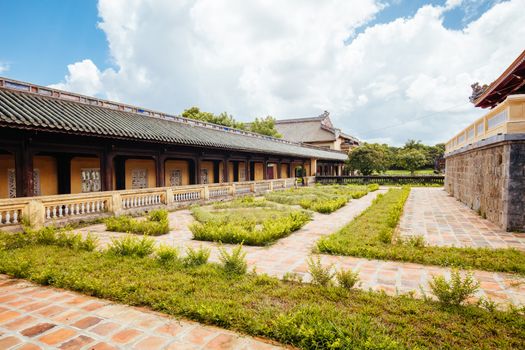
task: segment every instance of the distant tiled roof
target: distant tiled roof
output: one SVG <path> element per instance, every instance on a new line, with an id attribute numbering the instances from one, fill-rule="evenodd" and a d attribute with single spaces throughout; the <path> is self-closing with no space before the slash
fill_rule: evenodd
<path id="1" fill-rule="evenodd" d="M 329 117 L 329 114 L 326 110 L 324 113 L 316 117 L 312 117 L 288 119 L 283 119 L 275 121 L 275 126 L 277 130 L 285 139 L 296 142 L 333 142 L 339 137 L 347 138 L 353 141 L 358 142 L 357 138 L 341 132 L 341 130 L 333 127 L 332 123 Z"/>
<path id="2" fill-rule="evenodd" d="M 149 116 L 141 115 L 143 110 L 129 107 L 106 101 L 99 102 L 103 106 L 90 104 L 96 99 L 80 96 L 81 103 L 54 97 L 57 91 L 46 88 L 40 88 L 27 84 L 28 89 L 16 88 L 17 84 L 22 87 L 27 86 L 22 83 L 7 84 L 8 80 L 0 78 L 0 127 L 43 130 L 95 136 L 100 136 L 196 146 L 209 147 L 249 152 L 344 161 L 348 156 L 341 152 L 330 151 L 233 129 L 178 117 L 169 117 L 164 114 L 147 111 Z M 75 97 L 80 95 L 64 93 L 65 96 Z"/>

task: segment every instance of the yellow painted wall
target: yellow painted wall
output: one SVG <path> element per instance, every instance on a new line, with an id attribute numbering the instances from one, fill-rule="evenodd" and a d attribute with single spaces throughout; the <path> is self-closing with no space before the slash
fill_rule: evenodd
<path id="1" fill-rule="evenodd" d="M 211 161 L 202 161 L 201 164 L 201 169 L 207 169 L 208 171 L 208 183 L 213 183 L 214 177 L 213 166 L 213 162 Z M 200 180 L 200 174 L 198 174 L 199 178 Z"/>
<path id="2" fill-rule="evenodd" d="M 177 170 L 177 169 L 181 170 L 182 176 L 182 185 L 190 185 L 190 179 L 189 162 L 184 160 L 167 160 L 165 163 L 165 182 L 166 186 L 170 186 L 170 174 L 172 170 Z"/>
<path id="3" fill-rule="evenodd" d="M 57 167 L 55 158 L 48 156 L 34 156 L 33 161 L 33 169 L 39 169 L 40 173 L 40 195 L 53 195 L 58 194 L 57 171 Z"/>
<path id="4" fill-rule="evenodd" d="M 245 162 L 239 162 L 238 169 L 238 175 L 239 181 L 243 181 L 243 179 L 241 177 L 242 170 L 240 169 L 244 169 L 244 172 L 245 176 L 244 181 L 249 181 L 248 174 L 246 171 L 245 166 Z"/>
<path id="5" fill-rule="evenodd" d="M 290 176 L 288 171 L 289 169 L 289 164 L 285 163 L 282 163 L 281 168 L 281 177 L 284 178 L 289 178 Z"/>
<path id="6" fill-rule="evenodd" d="M 235 181 L 234 180 L 234 167 L 233 162 L 228 162 L 228 180 L 226 181 L 231 182 Z"/>
<path id="7" fill-rule="evenodd" d="M 100 162 L 98 158 L 94 157 L 74 157 L 71 161 L 71 193 L 82 193 L 81 169 L 86 168 L 96 168 L 100 169 Z"/>
<path id="8" fill-rule="evenodd" d="M 255 163 L 254 170 L 254 180 L 256 181 L 265 179 L 264 178 L 264 170 L 263 163 Z"/>
<path id="9" fill-rule="evenodd" d="M 15 159 L 13 155 L 0 155 L 0 198 L 8 198 L 8 169 L 15 169 Z"/>
<path id="10" fill-rule="evenodd" d="M 152 188 L 156 187 L 156 175 L 155 164 L 154 160 L 144 159 L 129 159 L 125 161 L 125 174 L 126 178 L 125 189 L 132 189 L 132 169 L 147 169 L 147 179 L 148 177 L 147 186 L 148 188 Z"/>

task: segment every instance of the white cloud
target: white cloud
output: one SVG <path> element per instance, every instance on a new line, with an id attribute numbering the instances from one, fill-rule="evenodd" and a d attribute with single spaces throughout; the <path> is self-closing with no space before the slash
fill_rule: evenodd
<path id="1" fill-rule="evenodd" d="M 194 105 L 213 112 L 227 111 L 242 120 L 269 114 L 279 117 L 316 115 L 326 109 L 330 111 L 337 126 L 362 138 L 400 144 L 410 137 L 432 143 L 445 140 L 480 113 L 467 104 L 471 82 L 490 82 L 522 51 L 525 32 L 520 13 L 525 6 L 525 0 L 515 0 L 498 4 L 462 31 L 449 30 L 442 25 L 443 17 L 449 9 L 464 5 L 464 1 L 450 0 L 443 6 L 424 6 L 412 17 L 369 27 L 362 33 L 353 38 L 355 29 L 370 22 L 383 7 L 380 1 L 366 0 L 320 2 L 316 1 L 229 1 L 203 0 L 174 2 L 167 0 L 99 0 L 100 27 L 106 34 L 115 68 L 101 71 L 88 59 L 68 66 L 69 73 L 59 87 L 175 113 Z M 402 127 L 384 128 L 403 123 Z"/>
<path id="2" fill-rule="evenodd" d="M 51 88 L 63 89 L 89 95 L 97 95 L 103 90 L 102 81 L 103 75 L 96 66 L 90 59 L 83 59 L 85 60 L 68 65 L 68 74 L 65 78 L 65 82 L 50 85 Z"/>
<path id="3" fill-rule="evenodd" d="M 9 69 L 9 64 L 0 61 L 0 74 L 8 71 Z"/>

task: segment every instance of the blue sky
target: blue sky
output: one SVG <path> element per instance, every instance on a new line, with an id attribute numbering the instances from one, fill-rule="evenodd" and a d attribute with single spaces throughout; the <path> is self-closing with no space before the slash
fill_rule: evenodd
<path id="1" fill-rule="evenodd" d="M 280 118 L 317 116 L 327 109 L 337 127 L 364 140 L 400 145 L 410 138 L 429 143 L 443 142 L 484 112 L 469 105 L 470 85 L 475 82 L 490 83 L 525 49 L 524 0 L 333 0 L 329 2 L 314 0 L 97 0 L 4 0 L 0 2 L 2 44 L 0 55 L 0 75 L 7 77 L 177 114 L 192 106 L 216 113 L 227 112 L 243 122 L 268 115 Z"/>
<path id="2" fill-rule="evenodd" d="M 9 66 L 9 70 L 3 74 L 16 79 L 47 85 L 60 80 L 67 72 L 67 64 L 89 57 L 102 68 L 108 67 L 111 63 L 106 38 L 104 32 L 97 28 L 98 17 L 97 2 L 93 0 L 71 1 L 61 0 L 29 0 L 11 1 L 0 1 L 0 13 L 4 14 L 0 23 L 0 31 L 2 35 L 2 49 L 0 53 L 0 61 Z"/>

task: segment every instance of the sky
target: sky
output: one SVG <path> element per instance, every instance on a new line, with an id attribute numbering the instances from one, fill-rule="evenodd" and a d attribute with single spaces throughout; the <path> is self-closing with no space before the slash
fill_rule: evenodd
<path id="1" fill-rule="evenodd" d="M 281 118 L 317 116 L 327 109 L 336 127 L 365 141 L 401 145 L 410 138 L 429 144 L 444 142 L 486 111 L 474 108 L 468 101 L 472 82 L 491 83 L 525 48 L 525 0 L 326 0 L 192 0 L 101 0 L 97 1 L 22 0 L 0 2 L 2 40 L 0 55 L 0 75 L 6 77 L 123 102 L 176 115 L 193 105 L 216 114 L 225 111 L 244 122 L 266 115 Z"/>

